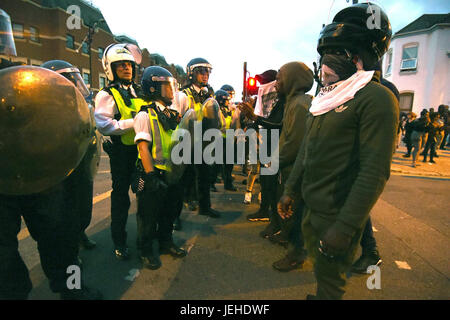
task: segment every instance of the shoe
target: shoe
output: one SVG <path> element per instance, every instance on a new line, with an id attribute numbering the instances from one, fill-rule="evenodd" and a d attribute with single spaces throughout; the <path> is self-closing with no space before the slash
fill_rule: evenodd
<path id="1" fill-rule="evenodd" d="M 196 203 L 197 202 L 191 201 L 189 201 L 188 204 L 188 209 L 191 211 L 196 211 L 198 207 Z"/>
<path id="2" fill-rule="evenodd" d="M 273 243 L 278 244 L 286 248 L 288 247 L 288 242 L 284 237 L 280 229 L 280 231 L 277 232 L 269 236 L 268 239 Z"/>
<path id="3" fill-rule="evenodd" d="M 119 246 L 115 248 L 114 253 L 117 259 L 122 260 L 127 260 L 130 258 L 129 249 L 128 247 L 124 246 Z"/>
<path id="4" fill-rule="evenodd" d="M 209 210 L 199 210 L 199 214 L 202 215 L 208 216 L 214 218 L 220 218 L 221 216 L 219 212 L 211 208 L 207 209 Z"/>
<path id="5" fill-rule="evenodd" d="M 82 233 L 80 240 L 80 244 L 79 242 L 80 247 L 85 249 L 90 250 L 96 247 L 96 242 L 89 239 L 85 233 Z"/>
<path id="6" fill-rule="evenodd" d="M 259 233 L 260 236 L 265 239 L 270 239 L 268 238 L 281 230 L 274 230 L 272 226 L 269 224 L 264 230 Z"/>
<path id="7" fill-rule="evenodd" d="M 159 250 L 160 252 L 160 254 L 170 254 L 172 257 L 177 258 L 182 258 L 186 256 L 187 255 L 187 251 L 177 246 L 176 246 L 173 242 L 165 245 L 161 245 Z"/>
<path id="8" fill-rule="evenodd" d="M 61 293 L 60 291 L 60 296 L 61 300 L 100 300 L 104 299 L 102 293 L 98 290 L 84 286 L 80 289 L 64 289 Z"/>
<path id="9" fill-rule="evenodd" d="M 252 192 L 248 191 L 245 194 L 243 203 L 246 204 L 250 204 L 251 202 L 252 196 Z"/>
<path id="10" fill-rule="evenodd" d="M 305 259 L 295 259 L 291 257 L 287 254 L 285 257 L 277 261 L 272 264 L 273 268 L 281 272 L 288 272 L 297 269 L 301 269 L 304 263 Z"/>
<path id="11" fill-rule="evenodd" d="M 182 225 L 180 217 L 177 217 L 174 222 L 173 227 L 174 230 L 178 231 L 182 230 Z"/>
<path id="12" fill-rule="evenodd" d="M 158 255 L 149 255 L 147 256 L 141 256 L 140 258 L 144 268 L 149 268 L 147 269 L 155 270 L 159 269 L 162 265 L 161 261 Z"/>
<path id="13" fill-rule="evenodd" d="M 372 265 L 379 266 L 382 262 L 382 261 L 377 250 L 375 250 L 367 254 L 362 254 L 360 258 L 353 264 L 351 268 L 351 272 L 361 274 L 366 274 L 367 272 L 367 268 Z"/>
<path id="14" fill-rule="evenodd" d="M 410 157 L 410 154 L 406 154 L 401 157 L 408 158 Z"/>
<path id="15" fill-rule="evenodd" d="M 211 192 L 218 192 L 218 191 L 214 184 L 212 184 L 210 188 Z"/>
<path id="16" fill-rule="evenodd" d="M 254 222 L 255 221 L 269 221 L 269 216 L 267 212 L 259 210 L 259 211 L 256 212 L 252 214 L 247 215 L 247 220 L 250 221 Z"/>
<path id="17" fill-rule="evenodd" d="M 237 191 L 237 188 L 232 184 L 228 184 L 230 185 L 225 185 L 224 188 L 225 190 L 232 191 Z"/>
<path id="18" fill-rule="evenodd" d="M 435 164 L 436 162 L 434 160 L 430 160 L 429 163 L 431 163 Z"/>

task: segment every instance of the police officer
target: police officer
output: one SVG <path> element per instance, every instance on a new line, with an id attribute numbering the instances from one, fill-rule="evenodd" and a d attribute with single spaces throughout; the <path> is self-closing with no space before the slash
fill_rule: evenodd
<path id="1" fill-rule="evenodd" d="M 170 163 L 171 135 L 178 125 L 178 115 L 177 111 L 169 109 L 175 93 L 175 80 L 170 72 L 160 66 L 150 66 L 143 71 L 142 86 L 146 100 L 147 106 L 143 107 L 135 118 L 134 127 L 136 134 L 135 139 L 139 152 L 138 167 L 143 174 L 144 186 L 143 190 L 137 192 L 138 202 L 137 222 L 138 226 L 138 248 L 143 266 L 152 269 L 158 269 L 161 265 L 159 254 L 169 254 L 177 258 L 186 256 L 186 251 L 176 246 L 172 239 L 173 224 L 182 208 L 182 194 L 180 184 L 169 181 L 168 176 L 172 169 Z"/>
<path id="2" fill-rule="evenodd" d="M 238 189 L 232 184 L 232 177 L 233 163 L 227 163 L 226 150 L 226 144 L 225 142 L 227 137 L 226 130 L 231 128 L 232 124 L 233 116 L 233 112 L 229 108 L 230 101 L 231 97 L 226 91 L 220 89 L 215 92 L 215 98 L 219 105 L 223 117 L 224 123 L 222 129 L 223 133 L 222 133 L 224 140 L 223 144 L 224 148 L 224 163 L 222 167 L 222 175 L 224 182 L 224 190 L 235 191 Z"/>
<path id="3" fill-rule="evenodd" d="M 88 108 L 80 92 L 65 78 L 46 69 L 27 66 L 10 68 L 8 61 L 2 61 L 0 68 L 0 97 L 4 107 L 0 108 L 0 143 L 4 155 L 0 161 L 0 299 L 27 299 L 33 286 L 27 268 L 19 253 L 17 236 L 21 227 L 22 217 L 32 238 L 37 241 L 42 268 L 49 281 L 51 291 L 59 293 L 62 299 L 101 299 L 100 292 L 86 287 L 82 281 L 80 288 L 71 289 L 66 285 L 69 276 L 68 267 L 76 268 L 79 231 L 77 216 L 73 215 L 73 211 L 65 208 L 65 194 L 62 182 L 78 164 L 86 151 L 90 127 Z M 0 54 L 16 55 L 9 16 L 0 8 Z M 59 97 L 65 97 L 67 101 L 62 101 Z"/>
<path id="4" fill-rule="evenodd" d="M 131 178 L 135 169 L 135 164 L 137 157 L 137 151 L 134 142 L 133 117 L 144 103 L 142 99 L 138 98 L 140 88 L 134 83 L 135 71 L 135 65 L 140 62 L 138 48 L 130 44 L 112 44 L 105 49 L 102 62 L 109 84 L 96 95 L 95 104 L 95 118 L 98 130 L 105 136 L 110 136 L 110 140 L 105 140 L 103 147 L 110 157 L 110 166 L 112 178 L 111 209 L 111 232 L 114 245 L 114 254 L 120 260 L 125 260 L 129 258 L 129 250 L 127 244 L 127 238 L 126 225 L 130 204 L 129 191 Z"/>
<path id="5" fill-rule="evenodd" d="M 188 81 L 182 90 L 184 96 L 180 94 L 180 100 L 187 99 L 189 108 L 194 110 L 197 116 L 197 120 L 203 122 L 203 133 L 206 129 L 202 109 L 203 105 L 209 98 L 213 97 L 214 92 L 212 88 L 208 83 L 212 67 L 210 63 L 206 59 L 200 58 L 193 58 L 187 65 L 187 71 Z M 213 218 L 219 218 L 221 213 L 211 208 L 210 192 L 211 180 L 211 167 L 203 162 L 200 164 L 196 164 L 187 168 L 183 180 L 186 189 L 190 189 L 195 184 L 193 179 L 197 179 L 198 190 L 199 214 L 209 216 Z M 192 168 L 195 168 L 194 173 Z"/>
<path id="6" fill-rule="evenodd" d="M 100 156 L 100 149 L 101 136 L 95 129 L 95 123 L 93 115 L 93 107 L 89 104 L 92 122 L 91 142 L 83 159 L 77 168 L 65 182 L 69 193 L 73 203 L 70 207 L 74 209 L 80 215 L 80 247 L 87 249 L 95 249 L 96 243 L 87 237 L 85 231 L 91 222 L 93 205 L 93 181 L 99 164 Z M 61 60 L 50 60 L 41 65 L 41 67 L 49 69 L 60 74 L 72 82 L 82 94 L 87 101 L 90 97 L 90 93 L 84 82 L 78 69 L 68 62 Z"/>
<path id="7" fill-rule="evenodd" d="M 346 285 L 345 273 L 350 269 L 365 225 L 370 212 L 383 190 L 390 173 L 390 166 L 395 146 L 399 115 L 398 104 L 393 93 L 380 83 L 380 72 L 373 69 L 388 48 L 392 32 L 388 17 L 377 5 L 370 3 L 361 3 L 346 8 L 337 13 L 332 22 L 321 31 L 317 48 L 320 55 L 323 87 L 312 103 L 306 125 L 307 133 L 285 187 L 284 194 L 279 203 L 279 214 L 285 218 L 291 215 L 293 199 L 299 197 L 304 200 L 305 206 L 302 229 L 308 253 L 313 259 L 317 288 L 316 295 L 307 297 L 313 299 L 341 299 Z M 370 27 L 374 20 L 377 26 Z"/>

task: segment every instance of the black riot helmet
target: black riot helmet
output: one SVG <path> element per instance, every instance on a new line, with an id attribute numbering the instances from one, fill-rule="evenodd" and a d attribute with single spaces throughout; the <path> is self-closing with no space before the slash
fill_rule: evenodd
<path id="1" fill-rule="evenodd" d="M 215 92 L 215 99 L 218 103 L 220 107 L 228 107 L 228 104 L 231 97 L 230 96 L 227 91 L 220 89 Z"/>
<path id="2" fill-rule="evenodd" d="M 152 66 L 145 68 L 142 78 L 141 83 L 144 93 L 149 99 L 154 100 L 160 100 L 166 104 L 166 106 L 171 105 L 173 100 L 176 93 L 176 80 L 170 72 L 164 68 L 159 66 Z"/>
<path id="3" fill-rule="evenodd" d="M 212 66 L 206 59 L 202 58 L 193 58 L 187 65 L 187 75 L 189 79 L 189 80 L 193 81 L 194 72 L 198 72 L 203 74 L 205 72 L 211 73 L 212 67 Z M 208 84 L 202 84 L 205 86 Z"/>
<path id="4" fill-rule="evenodd" d="M 90 92 L 85 83 L 78 68 L 75 67 L 70 63 L 63 60 L 51 60 L 42 64 L 41 67 L 51 70 L 60 74 L 72 82 L 82 94 L 86 100 L 90 96 Z"/>
<path id="5" fill-rule="evenodd" d="M 16 50 L 13 35 L 10 16 L 4 11 L 0 8 L 0 54 L 16 56 Z"/>
<path id="6" fill-rule="evenodd" d="M 364 69 L 369 70 L 378 62 L 389 47 L 392 31 L 390 23 L 386 14 L 378 5 L 368 2 L 353 5 L 342 10 L 336 14 L 331 24 L 326 25 L 321 31 L 318 42 L 317 50 L 321 56 L 327 53 L 341 52 L 346 49 L 352 54 L 358 54 L 361 58 L 364 65 Z"/>
<path id="7" fill-rule="evenodd" d="M 232 100 L 235 94 L 235 90 L 234 89 L 231 85 L 226 84 L 224 85 L 219 89 L 226 91 L 230 95 L 230 99 Z"/>

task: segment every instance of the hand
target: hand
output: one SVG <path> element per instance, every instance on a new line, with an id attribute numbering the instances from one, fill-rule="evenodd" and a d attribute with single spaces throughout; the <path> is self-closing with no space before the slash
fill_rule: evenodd
<path id="1" fill-rule="evenodd" d="M 340 231 L 333 225 L 326 232 L 321 241 L 321 248 L 324 254 L 331 257 L 335 257 L 346 253 L 350 246 L 351 241 L 351 237 L 349 235 L 345 234 Z"/>
<path id="2" fill-rule="evenodd" d="M 165 182 L 161 180 L 160 176 L 154 171 L 150 171 L 152 172 L 146 173 L 144 180 L 145 180 L 145 189 L 149 190 L 151 192 L 166 191 L 168 187 L 166 183 Z"/>
<path id="3" fill-rule="evenodd" d="M 286 219 L 290 218 L 293 214 L 293 209 L 292 209 L 294 201 L 292 198 L 286 195 L 283 195 L 279 201 L 277 206 L 278 212 L 278 213 L 282 219 Z"/>
<path id="4" fill-rule="evenodd" d="M 254 113 L 254 111 L 252 107 L 251 106 L 250 102 L 244 102 L 240 104 L 239 103 L 238 107 L 244 115 L 244 116 L 253 121 L 254 121 L 258 118 L 257 117 Z"/>

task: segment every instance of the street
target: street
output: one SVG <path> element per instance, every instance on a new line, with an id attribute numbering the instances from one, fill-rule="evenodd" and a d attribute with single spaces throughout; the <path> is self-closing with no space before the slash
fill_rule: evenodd
<path id="1" fill-rule="evenodd" d="M 262 222 L 247 222 L 246 215 L 258 209 L 257 194 L 254 190 L 253 203 L 247 206 L 242 203 L 245 189 L 239 167 L 235 167 L 234 174 L 237 192 L 224 191 L 223 184 L 217 184 L 218 193 L 211 192 L 213 207 L 223 212 L 221 219 L 212 219 L 184 209 L 182 214 L 183 230 L 174 232 L 175 241 L 189 251 L 187 257 L 177 260 L 167 255 L 161 256 L 163 266 L 155 271 L 142 268 L 137 256 L 135 239 L 136 235 L 136 202 L 133 194 L 128 223 L 128 238 L 132 259 L 128 261 L 119 261 L 114 257 L 110 231 L 110 196 L 111 186 L 108 157 L 104 153 L 94 185 L 94 207 L 93 218 L 87 233 L 98 245 L 91 251 L 81 250 L 80 256 L 84 264 L 85 280 L 88 285 L 100 289 L 107 300 L 127 299 L 140 300 L 157 299 L 196 300 L 302 300 L 309 294 L 315 294 L 315 280 L 309 259 L 304 265 L 303 269 L 281 273 L 272 268 L 272 263 L 285 255 L 285 249 L 260 237 L 259 233 L 266 225 Z M 426 173 L 414 175 L 403 173 L 398 169 L 393 172 L 382 195 L 371 213 L 375 235 L 383 262 L 381 266 L 381 289 L 369 290 L 366 283 L 369 275 L 350 275 L 344 299 L 450 299 L 450 219 L 448 214 L 450 205 L 450 175 L 438 176 Z M 19 238 L 19 250 L 29 269 L 34 288 L 29 299 L 59 299 L 48 289 L 48 283 L 41 268 L 35 242 L 29 235 L 23 223 Z M 440 161 L 450 161 L 450 151 L 441 151 Z"/>

